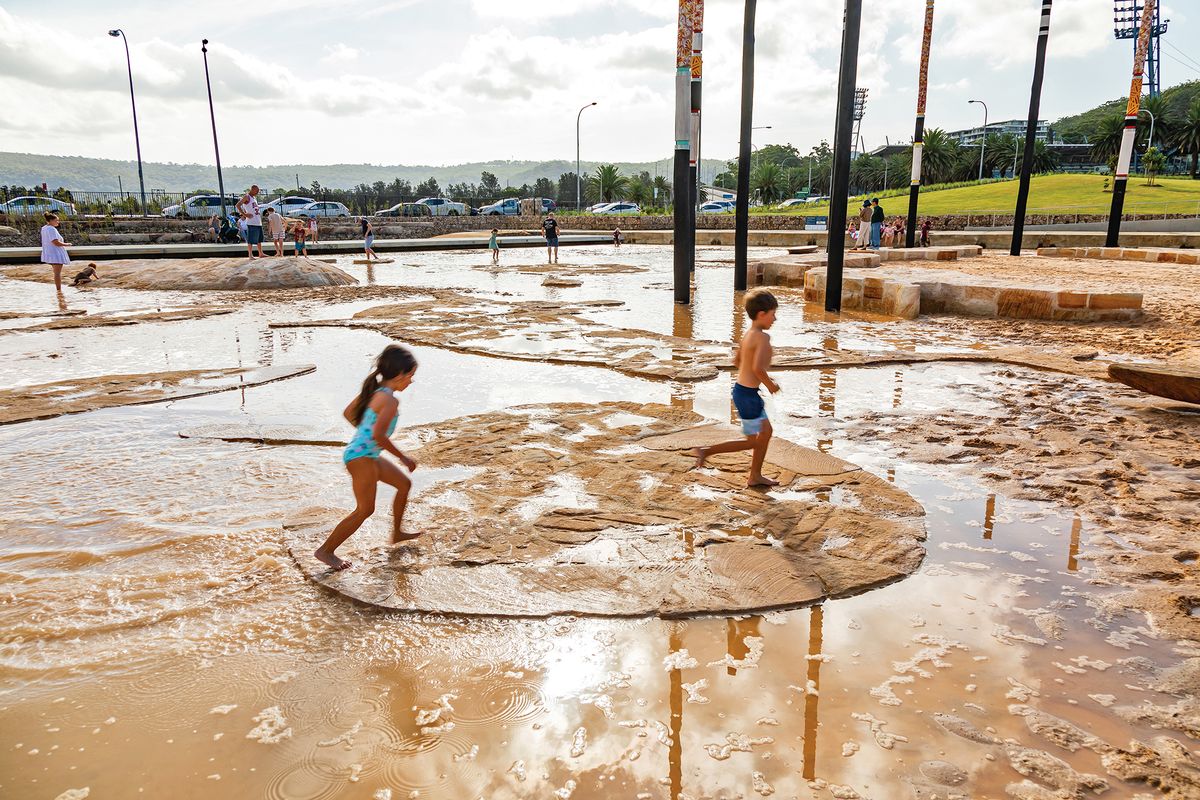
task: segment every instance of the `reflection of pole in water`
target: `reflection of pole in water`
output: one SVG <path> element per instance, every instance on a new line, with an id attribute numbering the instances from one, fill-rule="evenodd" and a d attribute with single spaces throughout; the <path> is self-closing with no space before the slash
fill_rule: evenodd
<path id="1" fill-rule="evenodd" d="M 274 330 L 266 327 L 259 331 L 259 355 L 258 360 L 261 365 L 272 365 L 274 352 Z"/>
<path id="2" fill-rule="evenodd" d="M 732 619 L 727 619 L 727 651 L 731 659 L 742 660 L 749 652 L 749 648 L 744 639 L 751 636 L 756 637 L 760 635 L 759 628 L 762 618 L 758 616 L 752 616 L 748 619 L 743 621 Z M 738 673 L 736 667 L 728 666 L 727 672 L 730 676 L 734 676 Z"/>
<path id="3" fill-rule="evenodd" d="M 1080 517 L 1076 515 L 1072 525 L 1067 566 L 1068 571 L 1074 572 L 1078 570 L 1077 558 L 1080 547 L 1080 540 L 1082 523 Z"/>
<path id="4" fill-rule="evenodd" d="M 895 374 L 895 381 L 896 381 L 893 393 L 893 397 L 892 408 L 895 409 L 899 408 L 902 402 L 902 372 L 898 369 Z"/>
<path id="5" fill-rule="evenodd" d="M 818 720 L 818 695 L 808 692 L 805 696 L 804 735 L 803 754 L 803 777 L 807 780 L 813 780 L 815 776 L 815 763 Z M 822 651 L 823 606 L 817 605 L 811 608 L 808 656 L 818 656 Z M 815 690 L 819 688 L 820 659 L 813 658 L 808 660 L 807 679 Z"/>
<path id="6" fill-rule="evenodd" d="M 990 494 L 987 498 L 985 508 L 985 517 L 983 525 L 983 539 L 987 540 L 991 540 L 993 535 L 996 498 L 995 494 Z"/>
<path id="7" fill-rule="evenodd" d="M 896 472 L 895 468 L 890 468 L 886 471 L 887 479 L 888 481 L 894 483 L 895 479 Z"/>
<path id="8" fill-rule="evenodd" d="M 375 275 L 374 264 L 372 261 L 368 261 L 366 268 L 366 283 L 371 286 L 375 285 Z"/>
<path id="9" fill-rule="evenodd" d="M 673 336 L 683 339 L 692 340 L 694 331 L 694 320 L 691 309 L 688 305 L 675 304 L 673 320 Z M 693 409 L 694 404 L 695 390 L 691 383 L 672 382 L 671 405 L 689 410 Z M 672 349 L 672 360 L 677 361 L 687 360 L 686 345 L 681 345 L 680 349 Z"/>
<path id="10" fill-rule="evenodd" d="M 818 409 L 821 416 L 836 417 L 836 411 L 837 369 L 820 369 L 818 384 Z M 817 445 L 818 450 L 824 453 L 830 452 L 833 443 L 832 438 L 818 440 Z M 827 337 L 823 343 L 827 351 L 835 351 L 839 348 L 835 337 Z"/>
<path id="11" fill-rule="evenodd" d="M 680 796 L 682 789 L 681 730 L 682 726 L 682 681 L 681 670 L 677 668 L 670 671 L 669 699 L 670 707 L 670 726 L 669 765 L 670 799 L 675 800 Z M 678 623 L 670 622 L 669 627 L 669 652 L 677 652 L 681 646 Z"/>

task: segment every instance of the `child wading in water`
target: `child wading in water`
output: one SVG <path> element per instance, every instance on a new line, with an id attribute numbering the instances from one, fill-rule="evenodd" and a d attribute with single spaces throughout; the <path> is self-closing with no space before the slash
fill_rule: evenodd
<path id="1" fill-rule="evenodd" d="M 499 264 L 499 247 L 497 239 L 498 233 L 498 229 L 493 228 L 491 232 L 488 247 L 491 252 L 492 260 L 492 264 L 497 265 Z"/>
<path id="2" fill-rule="evenodd" d="M 61 278 L 63 266 L 71 261 L 66 249 L 70 245 L 64 241 L 58 229 L 59 217 L 51 212 L 45 212 L 44 217 L 46 223 L 41 229 L 40 233 L 42 247 L 41 260 L 52 266 L 56 289 L 61 295 L 62 289 L 62 283 Z"/>
<path id="3" fill-rule="evenodd" d="M 762 475 L 762 468 L 772 433 L 772 428 L 759 387 L 764 384 L 773 395 L 781 389 L 767 373 L 772 357 L 772 348 L 768 331 L 775 322 L 778 305 L 776 298 L 767 290 L 755 289 L 746 294 L 745 309 L 753 325 L 742 338 L 735 362 L 738 372 L 737 379 L 732 388 L 732 397 L 742 423 L 742 428 L 746 438 L 694 449 L 697 469 L 703 467 L 708 456 L 750 449 L 753 451 L 747 486 L 775 486 L 779 482 Z"/>
<path id="4" fill-rule="evenodd" d="M 396 426 L 399 403 L 395 395 L 411 385 L 417 366 L 416 359 L 406 348 L 390 344 L 378 357 L 375 367 L 365 380 L 359 394 L 345 409 L 344 416 L 357 430 L 344 451 L 343 460 L 351 477 L 357 507 L 336 526 L 326 541 L 315 552 L 315 557 L 335 570 L 346 570 L 352 564 L 335 555 L 334 551 L 374 513 L 377 484 L 382 482 L 397 488 L 393 507 L 393 544 L 417 538 L 418 534 L 405 534 L 402 525 L 411 483 L 410 478 L 396 466 L 381 457 L 382 451 L 390 452 L 411 472 L 417 468 L 417 463 L 398 449 L 389 438 Z"/>

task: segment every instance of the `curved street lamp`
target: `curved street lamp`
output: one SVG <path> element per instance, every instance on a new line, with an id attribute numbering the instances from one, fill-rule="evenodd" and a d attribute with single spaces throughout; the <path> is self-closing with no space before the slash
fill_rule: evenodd
<path id="1" fill-rule="evenodd" d="M 984 121 L 983 130 L 981 138 L 981 150 L 978 180 L 982 180 L 983 174 L 984 156 L 986 145 L 986 131 L 988 124 L 988 109 L 987 105 L 983 100 L 968 100 L 969 104 L 976 103 L 981 104 L 984 109 Z"/>
<path id="2" fill-rule="evenodd" d="M 581 176 L 580 171 L 581 167 L 580 158 L 580 121 L 583 110 L 598 104 L 594 101 L 579 109 L 577 116 L 577 168 L 576 172 L 577 182 L 577 212 L 581 207 Z"/>
<path id="3" fill-rule="evenodd" d="M 138 165 L 138 172 L 141 201 L 141 210 L 142 216 L 146 216 L 146 201 L 144 185 L 142 160 L 140 150 L 140 136 L 139 136 L 130 57 L 128 42 L 123 30 L 119 29 L 108 30 L 108 35 L 121 38 L 124 44 L 127 61 L 127 67 L 133 115 L 133 121 L 135 136 L 135 143 Z"/>

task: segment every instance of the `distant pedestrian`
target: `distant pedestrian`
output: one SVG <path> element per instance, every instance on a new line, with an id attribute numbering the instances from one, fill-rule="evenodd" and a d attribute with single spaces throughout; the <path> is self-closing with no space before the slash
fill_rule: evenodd
<path id="1" fill-rule="evenodd" d="M 870 245 L 872 249 L 878 250 L 881 245 L 881 236 L 882 228 L 885 218 L 884 210 L 880 205 L 878 198 L 872 198 L 871 203 L 870 232 Z"/>
<path id="2" fill-rule="evenodd" d="M 214 213 L 210 217 L 207 224 L 207 232 L 213 242 L 221 242 L 220 229 L 220 221 L 218 213 Z"/>
<path id="3" fill-rule="evenodd" d="M 364 248 L 367 262 L 374 258 L 378 260 L 378 255 L 373 249 L 374 236 L 373 227 L 367 218 L 363 217 L 361 220 L 361 228 L 364 239 Z"/>
<path id="4" fill-rule="evenodd" d="M 294 255 L 298 257 L 305 254 L 306 242 L 308 235 L 308 229 L 303 221 L 296 221 L 292 227 L 292 233 L 294 245 Z"/>
<path id="5" fill-rule="evenodd" d="M 498 229 L 493 228 L 491 232 L 488 244 L 488 248 L 491 253 L 492 265 L 499 265 L 499 254 L 498 233 Z"/>
<path id="6" fill-rule="evenodd" d="M 319 243 L 319 235 L 318 222 L 317 218 L 314 216 L 309 219 L 307 225 L 309 237 L 314 244 Z"/>
<path id="7" fill-rule="evenodd" d="M 897 217 L 895 224 L 895 245 L 898 247 L 906 247 L 906 221 L 904 217 Z"/>
<path id="8" fill-rule="evenodd" d="M 283 216 L 277 210 L 267 207 L 265 221 L 275 247 L 275 255 L 281 258 L 284 254 L 284 242 L 286 234 L 285 222 Z"/>
<path id="9" fill-rule="evenodd" d="M 859 229 L 856 244 L 854 249 L 867 249 L 870 239 L 870 234 L 872 210 L 869 201 L 864 200 L 859 213 Z"/>
<path id="10" fill-rule="evenodd" d="M 931 222 L 927 217 L 922 223 L 920 233 L 920 246 L 924 248 L 930 246 L 930 240 Z"/>
<path id="11" fill-rule="evenodd" d="M 559 245 L 558 230 L 558 223 L 551 211 L 543 222 L 543 234 L 547 243 L 548 259 L 548 263 L 558 263 L 558 249 Z"/>
<path id="12" fill-rule="evenodd" d="M 46 223 L 41 229 L 41 242 L 42 246 L 41 257 L 42 262 L 52 266 L 55 285 L 58 293 L 62 295 L 62 286 L 61 277 L 63 266 L 70 263 L 70 258 L 66 249 L 70 244 L 64 241 L 58 229 L 59 221 L 58 215 L 52 212 L 45 212 L 44 217 Z"/>
<path id="13" fill-rule="evenodd" d="M 264 257 L 262 245 L 263 237 L 262 217 L 259 205 L 256 198 L 260 191 L 258 185 L 252 185 L 246 194 L 242 196 L 235 207 L 240 219 L 244 220 L 248 258 L 255 259 L 254 248 L 257 245 L 258 257 Z"/>
<path id="14" fill-rule="evenodd" d="M 619 228 L 615 228 L 613 232 L 613 243 L 615 247 L 619 247 L 622 243 L 623 237 L 622 233 Z"/>

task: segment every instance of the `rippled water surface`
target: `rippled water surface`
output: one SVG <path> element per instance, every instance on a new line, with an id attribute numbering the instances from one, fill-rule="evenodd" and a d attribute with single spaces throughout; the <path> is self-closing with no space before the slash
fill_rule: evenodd
<path id="1" fill-rule="evenodd" d="M 845 439 L 831 423 L 879 408 L 990 412 L 974 388 L 1005 379 L 994 366 L 956 364 L 782 373 L 780 435 L 860 464 L 913 493 L 928 511 L 928 554 L 920 572 L 896 584 L 809 608 L 740 617 L 687 620 L 462 620 L 386 613 L 347 602 L 307 582 L 282 546 L 281 523 L 300 506 L 350 507 L 352 497 L 337 449 L 181 439 L 177 431 L 203 424 L 290 424 L 341 433 L 340 412 L 386 339 L 372 332 L 339 328 L 268 328 L 268 322 L 345 317 L 386 300 L 329 303 L 313 298 L 245 304 L 232 314 L 182 322 L 0 335 L 4 388 L 94 375 L 311 362 L 317 371 L 293 380 L 164 404 L 118 408 L 0 428 L 0 791 L 0 797 L 55 799 L 68 789 L 90 788 L 90 798 L 567 798 L 836 797 L 830 787 L 850 787 L 865 798 L 949 796 L 932 762 L 954 764 L 967 776 L 955 791 L 966 797 L 997 797 L 1019 775 L 974 742 L 946 733 L 933 714 L 954 714 L 1002 739 L 1028 740 L 1029 730 L 1007 707 L 1025 701 L 1116 742 L 1155 732 L 1115 721 L 1104 704 L 1137 702 L 1144 691 L 1118 661 L 1170 652 L 1132 617 L 1098 630 L 1083 598 L 1111 590 L 1089 584 L 1086 525 L 1062 509 L 990 494 L 968 464 L 933 467 L 895 461 L 885 440 Z M 744 319 L 733 303 L 727 249 L 702 249 L 694 310 L 680 311 L 670 303 L 670 250 L 629 246 L 564 249 L 564 263 L 642 265 L 640 274 L 583 275 L 580 289 L 552 289 L 514 267 L 541 263 L 541 250 L 504 251 L 504 270 L 487 272 L 485 253 L 406 254 L 370 270 L 343 257 L 338 265 L 371 284 L 464 289 L 523 298 L 616 298 L 626 305 L 588 315 L 614 325 L 722 341 L 741 333 Z M 533 402 L 629 400 L 681 405 L 729 421 L 728 377 L 692 386 L 636 379 L 603 369 L 545 365 L 418 348 L 419 378 L 403 396 L 401 426 L 411 426 Z M 850 350 L 907 346 L 895 321 L 830 319 L 785 290 L 776 343 Z M 98 289 L 68 294 L 68 303 L 93 312 L 237 302 L 236 296 Z M 50 287 L 0 278 L 0 312 L 53 310 Z M 419 524 L 433 513 L 421 500 L 446 476 L 418 474 L 412 515 Z M 382 512 L 354 537 L 358 547 L 383 546 L 389 521 Z M 1035 613 L 1050 607 L 1066 621 L 1060 639 L 1048 639 L 1034 624 Z M 1080 772 L 1103 773 L 1097 754 L 1055 751 Z M 934 338 L 926 349 L 968 347 L 968 342 Z"/>

